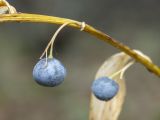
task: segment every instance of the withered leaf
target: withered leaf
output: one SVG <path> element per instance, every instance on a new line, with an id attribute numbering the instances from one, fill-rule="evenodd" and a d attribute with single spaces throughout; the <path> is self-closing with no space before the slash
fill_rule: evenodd
<path id="1" fill-rule="evenodd" d="M 6 14 L 8 11 L 8 7 L 6 6 L 0 6 L 0 14 Z"/>
<path id="2" fill-rule="evenodd" d="M 126 92 L 126 88 L 124 78 L 124 76 L 123 75 L 121 79 L 120 76 L 120 74 L 118 74 L 111 79 L 115 80 L 119 85 L 119 89 L 118 93 L 114 98 L 107 102 L 98 100 L 93 94 L 91 95 L 90 112 L 89 119 L 92 120 L 117 120 L 119 115 L 122 108 L 122 107 L 124 100 Z M 122 52 L 114 55 L 104 62 L 98 71 L 96 75 L 96 79 L 100 77 L 104 77 L 105 76 L 109 77 L 113 75 L 115 73 L 119 71 L 125 67 L 130 61 L 131 63 L 132 58 L 124 53 Z"/>

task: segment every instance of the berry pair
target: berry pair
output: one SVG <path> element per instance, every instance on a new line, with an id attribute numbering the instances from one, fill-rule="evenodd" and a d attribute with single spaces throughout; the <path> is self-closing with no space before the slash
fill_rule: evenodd
<path id="1" fill-rule="evenodd" d="M 43 86 L 54 87 L 59 85 L 63 82 L 66 75 L 66 70 L 65 68 L 60 61 L 54 58 L 48 58 L 46 63 L 46 59 L 41 59 L 35 66 L 33 70 L 33 77 L 37 83 Z M 113 98 L 117 93 L 119 89 L 119 88 L 118 84 L 113 80 L 107 77 L 102 77 L 93 81 L 91 89 L 94 95 L 100 100 L 107 101 Z"/>
<path id="2" fill-rule="evenodd" d="M 62 28 L 69 24 L 70 23 L 65 23 L 57 30 L 48 44 L 46 48 L 42 54 L 40 58 L 41 60 L 36 64 L 33 70 L 33 77 L 37 83 L 43 86 L 52 87 L 54 87 L 59 85 L 63 82 L 66 75 L 66 70 L 62 63 L 58 60 L 53 57 L 52 53 L 53 49 L 53 45 L 56 37 Z M 117 93 L 119 89 L 119 87 L 117 83 L 113 80 L 108 78 L 109 77 L 102 77 L 95 80 L 94 79 L 91 89 L 94 95 L 100 100 L 107 101 L 113 98 Z M 48 58 L 48 50 L 50 47 L 50 53 Z M 46 58 L 41 59 L 45 54 L 46 54 Z"/>

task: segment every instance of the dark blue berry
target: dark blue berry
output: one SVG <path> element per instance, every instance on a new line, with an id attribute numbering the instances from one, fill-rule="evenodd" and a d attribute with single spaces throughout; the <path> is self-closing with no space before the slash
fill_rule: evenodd
<path id="1" fill-rule="evenodd" d="M 119 85 L 113 80 L 107 77 L 103 77 L 99 78 L 93 81 L 92 86 L 91 88 L 94 95 L 100 100 L 107 101 L 111 99 L 117 94 L 119 89 Z"/>
<path id="2" fill-rule="evenodd" d="M 54 58 L 48 58 L 46 63 L 46 58 L 45 58 L 43 59 L 42 59 L 39 61 L 38 62 L 35 66 L 33 70 L 33 77 L 37 83 L 43 86 L 53 87 L 58 85 L 62 83 L 63 82 L 66 75 L 66 70 L 65 68 L 60 61 Z"/>

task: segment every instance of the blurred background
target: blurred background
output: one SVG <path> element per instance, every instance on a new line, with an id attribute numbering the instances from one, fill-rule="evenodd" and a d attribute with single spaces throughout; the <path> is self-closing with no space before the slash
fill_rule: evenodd
<path id="1" fill-rule="evenodd" d="M 90 87 L 97 70 L 106 59 L 119 51 L 111 46 L 83 32 L 70 28 L 63 29 L 57 38 L 54 48 L 54 56 L 63 62 L 67 69 L 68 73 L 67 77 L 62 85 L 54 88 L 50 88 L 42 87 L 35 83 L 32 77 L 32 70 L 38 59 L 57 28 L 57 25 L 34 23 L 0 23 L 0 104 L 0 120 L 87 120 L 89 111 Z M 156 64 L 160 65 L 160 59 L 159 55 L 160 49 L 159 44 L 160 46 L 160 9 L 159 7 L 160 1 L 156 0 L 98 0 L 50 0 L 40 0 L 36 1 L 30 0 L 8 0 L 12 5 L 16 7 L 19 12 L 43 14 L 68 18 L 83 21 L 103 31 L 114 38 L 126 44 L 132 48 L 140 50 L 144 53 L 151 57 Z M 125 103 L 119 120 L 160 120 L 160 79 L 150 73 L 141 65 L 137 63 L 129 69 L 126 73 L 127 94 Z"/>

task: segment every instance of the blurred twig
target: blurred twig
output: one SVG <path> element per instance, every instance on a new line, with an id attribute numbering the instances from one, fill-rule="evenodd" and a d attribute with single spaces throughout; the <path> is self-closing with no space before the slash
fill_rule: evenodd
<path id="1" fill-rule="evenodd" d="M 110 44 L 115 47 L 124 52 L 133 58 L 137 61 L 144 65 L 149 71 L 154 73 L 156 75 L 160 77 L 160 68 L 154 64 L 145 57 L 137 53 L 133 50 L 127 46 L 123 44 L 112 38 L 106 34 L 98 30 L 91 26 L 86 24 L 83 31 L 84 31 L 96 37 L 105 42 Z M 46 23 L 59 24 L 63 24 L 67 22 L 72 23 L 68 25 L 68 26 L 80 29 L 82 25 L 81 22 L 76 21 L 69 19 L 57 17 L 51 16 L 42 15 L 34 14 L 19 13 L 15 14 L 4 14 L 0 15 L 0 22 L 33 22 Z"/>

